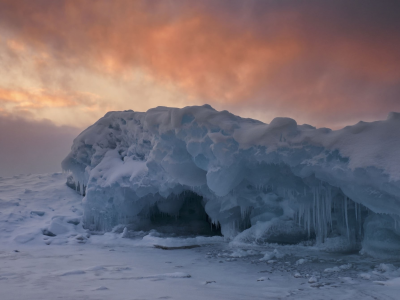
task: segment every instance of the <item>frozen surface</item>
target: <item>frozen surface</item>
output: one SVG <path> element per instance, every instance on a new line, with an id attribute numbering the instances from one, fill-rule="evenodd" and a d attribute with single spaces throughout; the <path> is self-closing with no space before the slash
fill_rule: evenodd
<path id="1" fill-rule="evenodd" d="M 209 228 L 238 243 L 257 244 L 269 243 L 292 244 L 315 240 L 319 246 L 327 251 L 341 252 L 362 251 L 375 256 L 395 257 L 400 251 L 400 113 L 390 113 L 386 120 L 368 123 L 364 122 L 335 131 L 325 128 L 316 128 L 309 125 L 298 125 L 294 119 L 276 117 L 269 125 L 256 120 L 240 118 L 226 111 L 219 112 L 207 105 L 199 107 L 173 108 L 158 107 L 145 112 L 110 112 L 79 135 L 74 141 L 71 152 L 63 162 L 63 168 L 73 174 L 72 183 L 84 195 L 84 228 L 96 231 L 110 231 L 119 224 L 131 230 L 146 230 L 154 228 L 171 233 L 205 234 Z"/>
<path id="2" fill-rule="evenodd" d="M 153 230 L 148 231 L 116 230 L 102 234 L 92 234 L 82 227 L 82 215 L 81 196 L 65 185 L 66 174 L 46 174 L 0 178 L 0 288 L 2 300 L 26 300 L 83 299 L 87 300 L 112 299 L 118 300 L 135 299 L 211 299 L 349 299 L 354 300 L 397 299 L 400 291 L 400 259 L 377 259 L 366 255 L 329 253 L 315 247 L 297 245 L 251 244 L 241 244 L 236 240 L 230 242 L 219 236 L 172 237 Z M 187 249 L 165 250 L 158 249 L 153 246 L 178 247 L 196 245 L 200 247 Z M 45 235 L 44 229 L 55 231 L 53 236 Z"/>

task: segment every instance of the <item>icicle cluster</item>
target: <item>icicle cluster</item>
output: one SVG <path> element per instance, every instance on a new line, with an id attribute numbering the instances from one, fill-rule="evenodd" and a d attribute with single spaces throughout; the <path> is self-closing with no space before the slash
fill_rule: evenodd
<path id="1" fill-rule="evenodd" d="M 349 239 L 359 239 L 362 235 L 362 226 L 364 217 L 363 216 L 363 212 L 368 211 L 366 208 L 350 199 L 342 193 L 333 195 L 332 191 L 332 187 L 321 184 L 317 187 L 313 187 L 311 190 L 312 196 L 312 202 L 299 205 L 299 208 L 297 212 L 297 218 L 298 224 L 303 226 L 307 230 L 309 238 L 313 232 L 314 233 L 318 242 L 323 243 L 328 236 L 333 232 L 343 229 L 345 236 Z M 348 212 L 354 210 L 354 217 L 350 216 Z"/>

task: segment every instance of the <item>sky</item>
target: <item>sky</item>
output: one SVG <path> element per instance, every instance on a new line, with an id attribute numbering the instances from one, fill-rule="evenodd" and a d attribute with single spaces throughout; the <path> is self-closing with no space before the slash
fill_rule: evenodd
<path id="1" fill-rule="evenodd" d="M 221 0 L 186 1 L 158 0 L 146 1 L 98 0 L 94 1 L 0 0 L 0 176 L 10 176 L 21 173 L 40 173 L 60 170 L 60 162 L 68 152 L 74 136 L 111 110 L 125 110 L 144 111 L 156 106 L 181 107 L 208 103 L 218 110 L 228 110 L 235 114 L 269 123 L 275 117 L 281 116 L 295 118 L 298 123 L 336 129 L 362 121 L 384 120 L 390 111 L 400 111 L 400 2 L 396 0 L 375 1 L 257 0 Z"/>

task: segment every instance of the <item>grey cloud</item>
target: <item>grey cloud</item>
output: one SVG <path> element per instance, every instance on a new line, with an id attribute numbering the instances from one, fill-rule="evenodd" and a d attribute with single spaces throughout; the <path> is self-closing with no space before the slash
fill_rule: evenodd
<path id="1" fill-rule="evenodd" d="M 57 172 L 61 171 L 61 161 L 68 153 L 72 144 L 73 139 L 79 134 L 79 129 L 71 127 L 59 127 L 48 121 L 31 121 L 20 118 L 9 117 L 0 115 L 0 176 L 5 177 L 9 177 L 14 175 L 30 173 L 42 173 Z"/>

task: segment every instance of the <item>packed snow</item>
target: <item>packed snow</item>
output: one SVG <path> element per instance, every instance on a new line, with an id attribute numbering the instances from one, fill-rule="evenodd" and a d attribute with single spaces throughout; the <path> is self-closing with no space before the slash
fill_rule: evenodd
<path id="1" fill-rule="evenodd" d="M 357 253 L 332 253 L 307 244 L 290 245 L 241 243 L 219 236 L 174 236 L 154 230 L 136 231 L 120 226 L 109 232 L 91 231 L 83 226 L 82 196 L 66 185 L 67 174 L 56 173 L 39 175 L 24 175 L 0 179 L 0 288 L 2 300 L 21 299 L 37 300 L 70 299 L 262 299 L 324 299 L 328 297 L 334 299 L 397 299 L 400 288 L 400 261 L 395 259 L 379 259 Z M 325 272 L 334 268 L 335 272 Z M 154 247 L 161 244 L 164 248 Z"/>
<path id="2" fill-rule="evenodd" d="M 239 244 L 256 244 L 277 243 L 281 244 L 316 243 L 322 249 L 333 252 L 346 252 L 359 251 L 377 257 L 396 257 L 400 251 L 400 126 L 400 113 L 390 113 L 386 120 L 367 123 L 363 122 L 334 131 L 309 125 L 298 125 L 295 120 L 288 118 L 276 118 L 269 124 L 236 116 L 226 111 L 218 112 L 208 105 L 179 108 L 157 107 L 146 112 L 110 112 L 79 135 L 74 141 L 71 152 L 62 164 L 65 171 L 71 172 L 70 185 L 85 195 L 83 221 L 85 228 L 99 232 L 110 231 L 121 225 L 132 231 L 155 229 L 170 234 L 216 235 L 221 234 Z"/>

